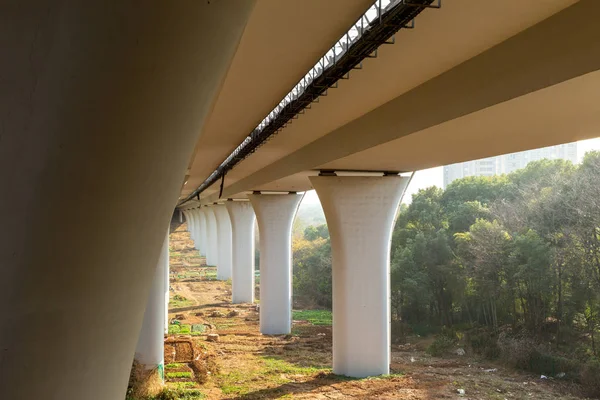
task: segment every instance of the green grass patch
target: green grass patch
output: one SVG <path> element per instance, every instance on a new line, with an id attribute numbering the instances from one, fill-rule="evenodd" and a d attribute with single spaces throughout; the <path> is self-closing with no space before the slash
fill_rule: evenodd
<path id="1" fill-rule="evenodd" d="M 294 320 L 303 321 L 307 321 L 314 325 L 327 326 L 332 326 L 332 312 L 329 310 L 294 310 L 292 314 Z"/>
<path id="2" fill-rule="evenodd" d="M 179 333 L 182 334 L 190 334 L 191 332 L 191 325 L 180 325 L 180 329 Z"/>
<path id="3" fill-rule="evenodd" d="M 170 363 L 165 365 L 165 369 L 178 369 L 186 366 L 186 364 L 182 363 Z"/>
<path id="4" fill-rule="evenodd" d="M 294 364 L 281 359 L 269 356 L 262 357 L 264 366 L 263 370 L 263 374 L 287 374 L 312 375 L 316 373 L 325 371 L 329 371 L 332 369 L 327 367 L 317 367 L 313 366 L 305 367 Z"/>
<path id="5" fill-rule="evenodd" d="M 179 334 L 180 332 L 180 325 L 176 324 L 170 324 L 168 330 L 168 334 Z"/>
<path id="6" fill-rule="evenodd" d="M 196 388 L 197 384 L 195 382 L 191 382 L 187 381 L 189 382 L 172 382 L 168 383 L 169 387 L 179 390 L 186 389 L 191 389 Z"/>
<path id="7" fill-rule="evenodd" d="M 189 306 L 193 305 L 193 302 L 183 296 L 179 295 L 175 295 L 170 299 L 169 304 L 169 308 L 180 308 Z"/>
<path id="8" fill-rule="evenodd" d="M 154 397 L 149 398 L 146 400 L 196 400 L 205 399 L 206 397 L 201 391 L 197 389 L 165 388 L 160 394 Z"/>
<path id="9" fill-rule="evenodd" d="M 166 373 L 166 377 L 170 379 L 179 378 L 191 378 L 192 373 L 190 372 L 179 371 L 177 372 L 168 372 Z"/>

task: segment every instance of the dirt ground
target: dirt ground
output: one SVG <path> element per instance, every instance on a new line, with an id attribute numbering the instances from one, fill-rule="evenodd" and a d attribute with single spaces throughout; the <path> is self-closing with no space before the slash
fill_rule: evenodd
<path id="1" fill-rule="evenodd" d="M 189 370 L 184 364 L 166 365 L 167 385 L 183 389 L 199 389 L 205 399 L 439 399 L 579 399 L 577 385 L 560 379 L 541 379 L 540 376 L 512 370 L 470 355 L 435 358 L 424 353 L 429 341 L 421 338 L 410 338 L 408 344 L 392 347 L 392 372 L 390 376 L 362 379 L 351 379 L 331 374 L 331 326 L 314 326 L 306 321 L 294 321 L 293 334 L 282 336 L 262 336 L 258 329 L 258 312 L 255 304 L 231 305 L 231 284 L 215 280 L 215 269 L 204 265 L 204 260 L 197 257 L 184 225 L 175 228 L 171 236 L 171 297 L 186 298 L 168 311 L 170 319 L 179 318 L 181 324 L 195 325 L 204 324 L 204 332 L 191 335 L 172 335 L 194 341 L 200 350 L 198 356 L 213 360 L 215 366 L 203 383 L 196 383 L 193 377 L 180 377 L 175 373 Z M 218 342 L 207 341 L 208 334 L 219 334 Z"/>

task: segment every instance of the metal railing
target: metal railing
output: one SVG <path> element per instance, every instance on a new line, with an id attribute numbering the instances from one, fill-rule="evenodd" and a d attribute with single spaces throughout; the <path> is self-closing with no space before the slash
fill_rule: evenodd
<path id="1" fill-rule="evenodd" d="M 305 110 L 310 108 L 311 102 L 317 102 L 319 97 L 325 95 L 328 89 L 337 87 L 337 80 L 348 79 L 351 69 L 362 69 L 362 59 L 377 57 L 377 48 L 383 44 L 393 44 L 394 40 L 389 41 L 401 28 L 414 28 L 414 18 L 426 8 L 439 8 L 442 0 L 377 0 L 366 12 L 325 54 L 242 142 L 217 168 L 200 186 L 178 204 L 180 205 L 200 195 L 206 189 L 221 179 L 221 196 L 224 176 L 233 167 L 253 153 Z"/>

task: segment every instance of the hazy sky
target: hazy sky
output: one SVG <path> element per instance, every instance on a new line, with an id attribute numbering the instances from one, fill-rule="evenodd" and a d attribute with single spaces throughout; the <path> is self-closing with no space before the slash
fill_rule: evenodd
<path id="1" fill-rule="evenodd" d="M 424 170 L 417 171 L 405 193 L 403 200 L 404 203 L 410 203 L 412 195 L 420 189 L 426 188 L 434 185 L 440 187 L 443 185 L 443 167 L 437 167 Z M 599 138 L 591 139 L 578 142 L 578 159 L 580 162 L 585 153 L 592 150 L 600 150 L 600 136 Z M 312 190 L 307 192 L 303 200 L 303 204 L 310 204 L 319 202 L 318 197 L 313 189 Z"/>

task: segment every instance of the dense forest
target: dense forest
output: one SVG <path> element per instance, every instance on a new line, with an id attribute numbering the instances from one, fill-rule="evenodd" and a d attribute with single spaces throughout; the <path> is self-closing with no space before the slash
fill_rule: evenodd
<path id="1" fill-rule="evenodd" d="M 410 335 L 439 335 L 430 352 L 439 354 L 460 340 L 474 352 L 486 357 L 502 359 L 516 367 L 549 374 L 567 374 L 600 392 L 599 332 L 600 322 L 600 152 L 590 152 L 579 166 L 563 160 L 544 160 L 530 163 L 527 167 L 510 174 L 490 177 L 472 177 L 456 180 L 444 190 L 434 187 L 419 191 L 409 206 L 403 205 L 399 211 L 391 244 L 391 281 L 392 325 L 395 341 Z M 294 290 L 297 301 L 324 307 L 331 307 L 331 265 L 329 237 L 326 226 L 307 226 L 294 240 Z"/>

